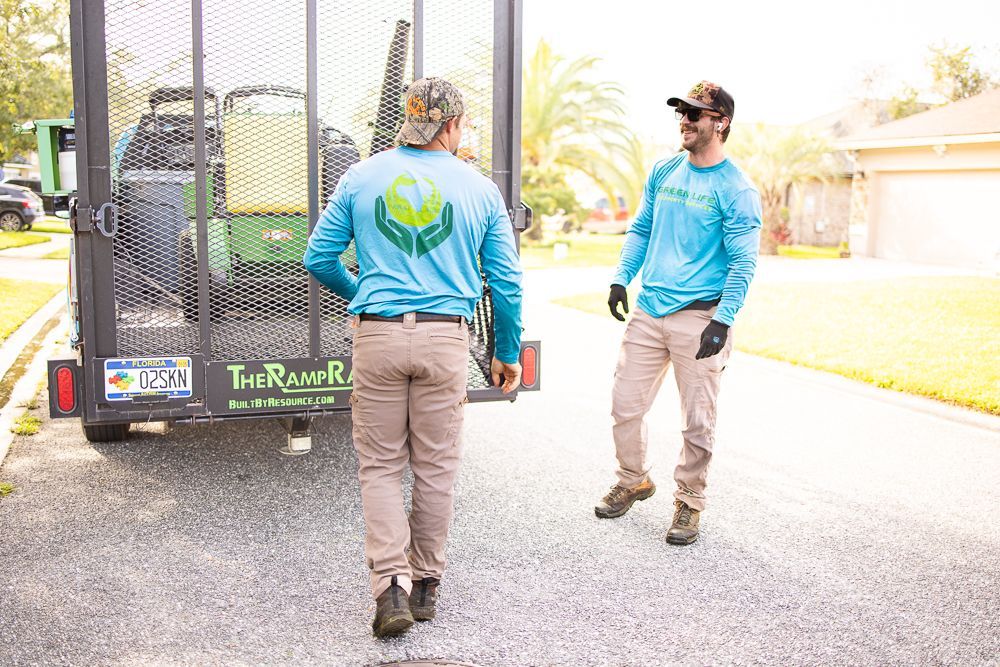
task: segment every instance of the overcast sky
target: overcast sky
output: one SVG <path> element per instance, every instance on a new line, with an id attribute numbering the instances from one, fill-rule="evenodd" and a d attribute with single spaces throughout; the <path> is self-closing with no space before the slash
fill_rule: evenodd
<path id="1" fill-rule="evenodd" d="M 906 83 L 919 87 L 930 83 L 925 64 L 929 44 L 952 43 L 972 46 L 987 69 L 1000 69 L 1000 3 L 996 0 L 901 1 L 851 0 L 824 3 L 784 0 L 678 2 L 671 0 L 524 0 L 523 30 L 526 61 L 540 38 L 548 40 L 555 50 L 567 56 L 596 55 L 602 58 L 600 77 L 620 83 L 626 90 L 630 116 L 637 134 L 660 143 L 676 143 L 676 124 L 663 105 L 668 97 L 685 93 L 693 83 L 706 78 L 722 85 L 736 98 L 736 122 L 760 121 L 783 124 L 799 123 L 838 109 L 859 95 L 865 72 L 879 69 L 887 96 Z"/>

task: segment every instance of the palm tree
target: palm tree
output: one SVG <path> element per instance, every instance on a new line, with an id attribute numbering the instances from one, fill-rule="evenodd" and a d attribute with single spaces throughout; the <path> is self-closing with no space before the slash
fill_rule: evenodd
<path id="1" fill-rule="evenodd" d="M 776 254 L 778 244 L 789 238 L 789 229 L 781 214 L 788 191 L 810 181 L 825 181 L 834 175 L 836 170 L 830 147 L 825 139 L 799 127 L 783 127 L 758 124 L 754 126 L 735 127 L 726 151 L 735 158 L 757 187 L 761 195 L 763 214 L 763 228 L 761 238 L 761 253 Z"/>
<path id="2" fill-rule="evenodd" d="M 548 43 L 542 40 L 525 66 L 522 81 L 522 160 L 525 196 L 528 202 L 544 200 L 548 189 L 555 183 L 565 187 L 564 177 L 573 171 L 584 174 L 606 193 L 611 203 L 622 195 L 630 211 L 637 206 L 645 176 L 642 147 L 624 120 L 623 91 L 616 84 L 604 81 L 594 82 L 588 79 L 598 59 L 594 57 L 584 57 L 569 61 L 553 52 Z"/>

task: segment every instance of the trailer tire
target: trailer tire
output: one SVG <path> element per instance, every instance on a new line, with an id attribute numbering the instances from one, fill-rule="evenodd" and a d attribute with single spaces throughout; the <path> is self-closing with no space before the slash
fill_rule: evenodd
<path id="1" fill-rule="evenodd" d="M 116 423 L 114 424 L 83 424 L 83 428 L 86 439 L 90 442 L 118 442 L 123 441 L 128 437 L 130 423 Z"/>

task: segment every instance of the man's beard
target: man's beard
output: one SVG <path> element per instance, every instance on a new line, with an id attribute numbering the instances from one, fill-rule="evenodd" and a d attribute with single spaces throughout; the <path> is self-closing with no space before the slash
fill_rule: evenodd
<path id="1" fill-rule="evenodd" d="M 688 126 L 695 130 L 695 135 L 689 143 L 685 143 L 682 137 L 682 147 L 689 152 L 698 152 L 705 148 L 711 143 L 713 130 L 696 126 Z"/>

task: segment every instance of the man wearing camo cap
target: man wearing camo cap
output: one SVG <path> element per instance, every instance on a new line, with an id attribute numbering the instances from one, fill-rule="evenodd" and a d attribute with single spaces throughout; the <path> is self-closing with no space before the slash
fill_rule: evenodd
<path id="1" fill-rule="evenodd" d="M 520 384 L 521 270 L 507 207 L 496 184 L 456 157 L 465 122 L 463 98 L 458 88 L 438 77 L 415 81 L 406 92 L 405 121 L 397 137 L 398 147 L 374 155 L 348 169 L 311 235 L 303 263 L 318 281 L 348 301 L 355 320 L 351 406 L 366 529 L 365 551 L 376 608 L 372 631 L 380 637 L 402 634 L 416 621 L 433 620 L 439 583 L 445 568 L 445 544 L 453 511 L 453 488 L 460 460 L 469 348 L 468 322 L 482 293 L 480 267 L 490 283 L 495 311 L 493 382 L 508 394 Z M 412 509 L 407 518 L 403 505 L 402 479 L 407 462 L 413 474 Z M 352 277 L 339 258 L 354 239 L 360 275 Z"/>
<path id="2" fill-rule="evenodd" d="M 655 491 L 646 457 L 647 435 L 645 419 L 671 362 L 680 396 L 683 445 L 675 471 L 674 516 L 665 540 L 670 544 L 685 545 L 697 540 L 701 513 L 705 507 L 706 479 L 715 438 L 716 404 L 721 378 L 733 345 L 731 327 L 755 272 L 761 224 L 760 194 L 746 175 L 724 155 L 724 144 L 729 135 L 735 106 L 732 96 L 719 85 L 702 80 L 683 97 L 671 97 L 666 103 L 675 108 L 684 152 L 656 163 L 648 179 L 636 217 L 628 232 L 607 302 L 613 316 L 622 321 L 629 310 L 626 287 L 642 269 L 642 287 L 635 312 L 626 328 L 615 373 L 612 399 L 613 433 L 619 466 L 617 482 L 594 509 L 599 518 L 613 518 L 625 514 L 635 501 L 649 498 Z"/>

